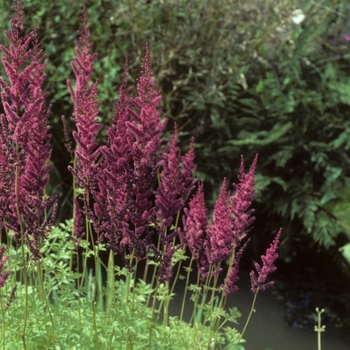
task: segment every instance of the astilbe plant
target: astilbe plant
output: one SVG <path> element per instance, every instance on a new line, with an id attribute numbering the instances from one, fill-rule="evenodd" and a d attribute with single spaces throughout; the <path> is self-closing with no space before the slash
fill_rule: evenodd
<path id="1" fill-rule="evenodd" d="M 45 101 L 47 94 L 43 93 L 41 86 L 45 78 L 42 50 L 39 46 L 36 29 L 28 34 L 25 34 L 23 26 L 23 12 L 20 1 L 16 1 L 14 8 L 17 16 L 11 20 L 12 28 L 10 32 L 5 32 L 10 42 L 9 49 L 0 44 L 0 49 L 4 54 L 2 61 L 9 80 L 9 84 L 0 78 L 1 98 L 5 113 L 0 116 L 1 162 L 2 168 L 1 172 L 2 216 L 2 221 L 8 230 L 13 230 L 15 242 L 23 244 L 25 239 L 34 259 L 40 258 L 40 242 L 45 239 L 53 220 L 45 220 L 45 213 L 53 203 L 54 198 L 49 198 L 43 194 L 49 179 L 48 173 L 52 165 L 50 161 L 50 138 L 46 123 L 49 111 L 45 107 Z"/>
<path id="2" fill-rule="evenodd" d="M 176 126 L 167 144 L 163 145 L 162 136 L 167 120 L 161 118 L 161 98 L 152 74 L 149 47 L 146 46 L 144 63 L 137 85 L 137 96 L 133 97 L 128 84 L 128 66 L 127 61 L 112 124 L 107 130 L 107 143 L 101 146 L 96 139 L 101 126 L 97 119 L 99 108 L 97 82 L 91 82 L 95 58 L 84 4 L 79 40 L 75 43 L 76 55 L 71 64 L 76 79 L 67 83 L 74 106 L 73 119 L 76 129 L 73 133 L 75 148 L 70 144 L 67 126 L 64 125 L 67 145 L 74 158 L 70 169 L 74 177 L 73 219 L 51 228 L 54 214 L 47 215 L 55 199 L 44 195 L 49 178 L 50 162 L 50 148 L 47 121 L 49 111 L 45 107 L 46 94 L 42 90 L 44 65 L 36 31 L 25 34 L 22 3 L 18 1 L 14 5 L 15 16 L 9 33 L 10 49 L 0 46 L 5 56 L 3 62 L 9 81 L 0 80 L 2 102 L 6 113 L 1 115 L 0 182 L 1 227 L 6 235 L 11 258 L 4 257 L 5 245 L 0 249 L 0 287 L 9 284 L 9 271 L 1 272 L 8 258 L 12 270 L 20 272 L 19 296 L 15 301 L 16 283 L 2 312 L 3 339 L 10 336 L 5 326 L 11 321 L 4 312 L 12 301 L 17 310 L 10 317 L 23 313 L 19 332 L 10 333 L 14 340 L 5 340 L 10 345 L 20 341 L 24 349 L 59 347 L 138 349 L 176 348 L 207 349 L 236 347 L 242 336 L 237 331 L 222 328 L 226 321 L 236 321 L 237 311 L 224 312 L 227 296 L 236 291 L 240 259 L 249 241 L 249 229 L 254 219 L 251 205 L 254 198 L 254 179 L 258 156 L 245 174 L 243 156 L 234 195 L 230 194 L 225 178 L 211 218 L 207 218 L 203 186 L 192 176 L 195 169 L 194 138 L 184 156 L 177 144 L 179 133 Z M 255 265 L 258 274 L 251 273 L 252 289 L 254 296 L 253 307 L 259 290 L 264 290 L 270 286 L 266 276 L 273 272 L 281 230 L 262 259 L 263 265 Z M 180 316 L 169 317 L 169 304 L 183 268 L 187 274 Z M 187 292 L 192 292 L 193 310 L 190 322 L 183 322 Z M 142 260 L 146 265 L 142 279 L 137 280 L 137 270 Z M 188 285 L 195 265 L 197 273 L 196 285 Z M 101 259 L 100 251 L 109 250 L 108 264 Z M 88 272 L 87 261 L 92 256 L 95 270 Z M 21 255 L 11 241 L 12 234 L 21 247 Z M 219 275 L 225 269 L 227 274 L 223 284 L 219 284 Z M 184 267 L 188 251 L 191 255 L 190 264 Z M 102 281 L 103 265 L 106 269 L 106 282 Z M 118 266 L 115 261 L 121 258 L 123 266 Z M 84 258 L 82 267 L 79 258 L 81 253 Z M 158 321 L 163 311 L 163 322 Z M 44 332 L 40 323 L 47 325 Z"/>

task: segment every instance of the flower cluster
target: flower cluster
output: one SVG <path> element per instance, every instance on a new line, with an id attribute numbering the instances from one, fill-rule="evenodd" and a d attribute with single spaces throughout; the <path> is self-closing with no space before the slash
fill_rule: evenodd
<path id="1" fill-rule="evenodd" d="M 195 170 L 194 157 L 194 140 L 192 139 L 189 150 L 182 158 L 179 147 L 176 145 L 178 132 L 175 124 L 175 130 L 159 163 L 161 171 L 159 186 L 157 190 L 155 202 L 157 207 L 157 220 L 160 225 L 160 230 L 162 231 L 171 224 L 174 215 L 178 213 L 184 206 L 188 198 L 194 187 L 196 181 L 192 176 L 193 171 Z"/>
<path id="2" fill-rule="evenodd" d="M 277 250 L 279 243 L 281 233 L 283 229 L 280 229 L 277 234 L 273 242 L 271 243 L 270 248 L 267 249 L 265 256 L 261 256 L 262 261 L 263 263 L 261 267 L 258 263 L 255 263 L 255 267 L 257 272 L 257 274 L 252 270 L 250 274 L 251 282 L 251 289 L 253 293 L 257 293 L 260 290 L 264 291 L 266 289 L 274 283 L 274 281 L 266 282 L 268 275 L 276 270 L 276 268 L 273 263 L 277 259 L 278 255 Z"/>
<path id="3" fill-rule="evenodd" d="M 3 273 L 3 268 L 9 257 L 8 256 L 4 257 L 5 246 L 2 246 L 0 249 L 0 288 L 4 287 L 8 278 L 10 274 L 10 270 L 7 270 L 7 271 Z"/>
<path id="4" fill-rule="evenodd" d="M 255 197 L 254 191 L 257 156 L 253 160 L 249 171 L 245 173 L 243 156 L 234 195 L 230 195 L 225 178 L 211 218 L 207 219 L 203 187 L 200 183 L 186 208 L 186 203 L 198 181 L 192 176 L 195 169 L 194 140 L 192 139 L 187 152 L 183 156 L 178 145 L 178 131 L 176 125 L 167 145 L 163 146 L 161 137 L 168 119 L 161 119 L 161 97 L 153 78 L 149 49 L 146 45 L 144 62 L 140 77 L 137 82 L 137 97 L 131 97 L 131 90 L 128 86 L 128 63 L 125 64 L 123 82 L 120 87 L 112 124 L 107 130 L 107 143 L 100 146 L 96 140 L 100 127 L 97 117 L 99 110 L 97 94 L 98 82 L 91 82 L 96 54 L 92 54 L 92 45 L 86 10 L 84 5 L 79 39 L 75 44 L 76 55 L 71 63 L 76 82 L 66 81 L 74 106 L 73 119 L 77 129 L 72 133 L 76 144 L 75 152 L 67 140 L 68 149 L 74 156 L 74 167 L 69 167 L 83 191 L 83 210 L 80 209 L 78 198 L 74 198 L 74 243 L 77 248 L 85 233 L 82 212 L 92 222 L 98 237 L 97 242 L 106 241 L 112 250 L 123 257 L 128 253 L 138 260 L 152 257 L 160 264 L 157 274 L 159 281 L 169 281 L 172 275 L 172 259 L 177 249 L 187 247 L 198 264 L 202 278 L 216 275 L 221 271 L 226 258 L 231 260 L 229 273 L 224 285 L 225 296 L 235 291 L 240 258 L 247 244 L 246 237 L 254 220 L 253 211 L 250 207 Z M 46 121 L 50 110 L 45 107 L 46 96 L 41 87 L 45 78 L 42 50 L 39 46 L 36 29 L 27 35 L 24 30 L 22 4 L 17 0 L 15 7 L 16 17 L 12 21 L 12 30 L 7 34 L 11 48 L 0 47 L 4 54 L 3 63 L 10 83 L 0 79 L 1 95 L 5 113 L 0 116 L 0 224 L 14 231 L 16 240 L 25 239 L 35 260 L 39 258 L 40 240 L 45 239 L 52 222 L 54 215 L 44 220 L 45 214 L 55 200 L 44 195 L 44 190 L 49 179 L 50 161 L 50 138 Z M 253 292 L 263 290 L 272 284 L 265 279 L 275 268 L 273 264 L 280 236 L 279 232 L 263 260 L 263 266 L 256 265 L 258 275 L 251 274 Z M 183 229 L 176 227 L 183 209 Z M 65 135 L 68 140 L 68 132 L 65 126 Z"/>
<path id="5" fill-rule="evenodd" d="M 224 287 L 225 285 L 224 291 L 224 295 L 226 296 L 235 292 L 238 291 L 238 287 L 236 283 L 239 279 L 238 272 L 239 274 L 239 265 L 241 257 L 244 251 L 250 240 L 249 238 L 236 254 L 232 256 L 232 267 L 227 278 L 225 280 Z"/>
<path id="6" fill-rule="evenodd" d="M 85 6 L 84 4 L 82 19 L 82 25 L 79 31 L 80 36 L 78 41 L 75 42 L 75 47 L 76 55 L 71 63 L 72 68 L 76 78 L 74 90 L 71 80 L 67 80 L 67 84 L 69 89 L 74 106 L 73 119 L 76 124 L 77 130 L 72 132 L 77 145 L 75 152 L 76 158 L 74 168 L 69 167 L 76 177 L 80 186 L 85 190 L 84 203 L 86 207 L 87 196 L 88 191 L 94 190 L 97 186 L 98 168 L 97 162 L 99 155 L 99 146 L 96 141 L 96 137 L 101 125 L 97 122 L 97 116 L 99 112 L 99 108 L 97 94 L 97 81 L 94 83 L 90 83 L 90 79 L 93 72 L 94 62 L 97 54 L 90 54 L 94 42 L 90 42 L 90 34 Z M 87 213 L 87 207 L 85 208 Z"/>
<path id="7" fill-rule="evenodd" d="M 49 180 L 49 171 L 52 166 L 50 162 L 51 149 L 47 123 L 46 124 L 50 109 L 46 109 L 45 102 L 47 95 L 42 90 L 42 85 L 45 78 L 43 71 L 45 67 L 43 54 L 38 42 L 36 29 L 26 35 L 23 23 L 23 14 L 22 3 L 17 0 L 14 7 L 16 17 L 11 20 L 11 31 L 5 33 L 10 43 L 9 50 L 0 44 L 0 49 L 4 55 L 2 62 L 9 80 L 9 84 L 0 78 L 1 98 L 5 113 L 0 116 L 0 161 L 1 165 L 0 178 L 0 207 L 1 223 L 14 232 L 16 241 L 20 242 L 24 237 L 35 260 L 41 257 L 39 251 L 40 241 L 46 238 L 52 224 L 57 205 L 54 208 L 53 213 L 49 219 L 44 219 L 47 211 L 52 205 L 55 198 L 44 195 L 44 190 Z"/>
<path id="8" fill-rule="evenodd" d="M 183 245 L 188 247 L 190 251 L 193 258 L 197 260 L 201 258 L 204 254 L 204 247 L 205 237 L 208 221 L 206 213 L 207 213 L 207 209 L 205 206 L 205 201 L 203 189 L 203 184 L 199 184 L 197 191 L 189 203 L 189 209 L 187 208 L 184 209 L 185 214 L 183 218 L 183 231 L 179 230 L 180 238 Z"/>
<path id="9" fill-rule="evenodd" d="M 255 157 L 248 173 L 244 173 L 244 160 L 242 156 L 240 171 L 238 177 L 239 183 L 234 185 L 236 192 L 234 196 L 231 196 L 227 189 L 226 179 L 224 179 L 220 192 L 219 197 L 215 205 L 212 217 L 206 231 L 207 236 L 203 243 L 205 252 L 205 257 L 201 257 L 201 264 L 202 278 L 205 277 L 209 265 L 214 266 L 213 273 L 216 274 L 220 272 L 223 261 L 232 256 L 236 248 L 240 247 L 246 235 L 247 231 L 255 218 L 251 216 L 253 210 L 249 209 L 252 202 L 255 197 L 254 192 L 254 178 L 257 160 L 257 156 Z M 194 214 L 187 212 L 188 217 Z"/>

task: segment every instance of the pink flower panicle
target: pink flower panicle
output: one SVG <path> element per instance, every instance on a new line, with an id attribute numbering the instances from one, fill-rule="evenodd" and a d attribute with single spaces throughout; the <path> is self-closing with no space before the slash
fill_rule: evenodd
<path id="1" fill-rule="evenodd" d="M 186 203 L 190 195 L 194 189 L 197 182 L 197 181 L 198 180 L 193 178 L 193 173 L 196 168 L 196 164 L 194 162 L 195 157 L 194 144 L 194 137 L 192 137 L 187 153 L 183 156 L 182 161 L 182 167 L 183 169 L 182 174 L 184 186 L 184 188 L 182 192 L 182 198 L 184 203 Z"/>
<path id="2" fill-rule="evenodd" d="M 270 246 L 267 250 L 265 256 L 261 256 L 262 262 L 263 262 L 262 267 L 257 263 L 255 263 L 255 267 L 257 274 L 253 271 L 250 272 L 251 284 L 251 289 L 253 293 L 257 293 L 260 289 L 263 291 L 275 283 L 273 281 L 267 282 L 266 281 L 268 275 L 276 270 L 276 268 L 273 264 L 276 259 L 277 259 L 278 255 L 277 250 L 279 243 L 281 233 L 283 229 L 280 229 L 277 234 Z"/>
<path id="3" fill-rule="evenodd" d="M 208 241 L 206 242 L 205 249 L 209 263 L 216 266 L 215 274 L 221 272 L 220 265 L 225 259 L 230 256 L 234 245 L 232 230 L 232 223 L 229 196 L 226 186 L 226 179 L 225 177 L 222 185 L 219 196 L 215 204 L 211 222 L 207 229 Z"/>
<path id="4" fill-rule="evenodd" d="M 350 42 L 350 34 L 344 34 L 343 37 L 345 41 Z"/>
<path id="5" fill-rule="evenodd" d="M 217 275 L 221 270 L 221 265 L 224 260 L 232 255 L 233 249 L 239 247 L 246 234 L 249 227 L 255 218 L 251 216 L 253 209 L 249 209 L 252 202 L 255 197 L 254 192 L 254 188 L 255 184 L 254 179 L 255 171 L 257 160 L 256 156 L 247 174 L 244 173 L 244 159 L 242 158 L 239 175 L 239 184 L 234 184 L 237 193 L 233 196 L 230 195 L 226 187 L 226 179 L 224 179 L 221 189 L 219 197 L 216 202 L 210 224 L 207 229 L 207 236 L 204 244 L 205 252 L 201 258 L 202 266 L 201 270 L 202 278 L 206 275 L 205 266 L 211 265 L 215 267 L 212 273 Z"/>
<path id="6" fill-rule="evenodd" d="M 95 213 L 99 220 L 95 222 L 95 228 L 100 235 L 99 242 L 106 238 L 114 252 L 120 252 L 124 249 L 120 245 L 127 245 L 127 240 L 125 232 L 128 231 L 128 218 L 127 213 L 128 203 L 130 199 L 131 185 L 129 179 L 131 176 L 131 152 L 127 140 L 127 133 L 126 122 L 128 119 L 129 90 L 127 86 L 128 64 L 126 59 L 124 70 L 124 74 L 123 82 L 119 89 L 119 97 L 115 107 L 112 126 L 106 130 L 108 135 L 106 145 L 101 146 L 101 152 L 104 156 L 100 164 L 100 175 L 98 181 L 98 191 L 93 192 L 95 200 L 94 209 Z"/>
<path id="7" fill-rule="evenodd" d="M 137 85 L 138 97 L 129 98 L 129 89 L 127 85 L 127 61 L 125 65 L 123 83 L 119 90 L 119 97 L 116 106 L 112 126 L 107 130 L 108 138 L 106 146 L 101 147 L 101 153 L 104 159 L 100 162 L 100 174 L 98 182 L 98 190 L 93 191 L 95 202 L 95 215 L 103 221 L 103 226 L 96 224 L 97 230 L 101 233 L 100 240 L 106 238 L 115 252 L 123 251 L 127 248 L 134 251 L 135 257 L 141 259 L 145 258 L 148 249 L 152 244 L 152 236 L 157 231 L 148 224 L 156 222 L 156 208 L 152 199 L 153 193 L 151 186 L 159 168 L 157 157 L 160 151 L 161 135 L 166 125 L 166 120 L 161 120 L 158 106 L 161 100 L 160 92 L 156 90 L 153 76 L 151 70 L 149 53 L 147 45 L 143 68 Z"/>
<path id="8" fill-rule="evenodd" d="M 141 75 L 137 84 L 138 97 L 134 98 L 130 98 L 130 102 L 128 110 L 129 120 L 125 122 L 126 128 L 126 140 L 130 151 L 129 170 L 129 192 L 128 211 L 127 215 L 131 224 L 135 229 L 129 232 L 128 242 L 131 248 L 135 248 L 135 255 L 140 258 L 144 258 L 147 250 L 147 246 L 151 243 L 151 237 L 155 231 L 149 227 L 149 223 L 155 223 L 156 208 L 151 200 L 153 193 L 151 186 L 155 178 L 158 167 L 156 154 L 160 153 L 161 135 L 167 123 L 167 119 L 161 120 L 158 106 L 161 101 L 160 91 L 156 90 L 153 76 L 151 70 L 149 51 L 146 45 L 145 59 Z"/>
<path id="9" fill-rule="evenodd" d="M 235 195 L 230 197 L 231 202 L 232 204 L 231 209 L 232 215 L 234 219 L 234 227 L 235 245 L 239 246 L 240 243 L 246 236 L 247 231 L 255 219 L 255 217 L 251 216 L 255 209 L 249 209 L 253 200 L 255 199 L 254 188 L 255 190 L 255 182 L 254 178 L 258 155 L 256 155 L 247 174 L 244 173 L 244 159 L 242 155 L 241 162 L 240 171 L 238 176 L 239 184 L 233 184 L 236 189 Z"/>
<path id="10" fill-rule="evenodd" d="M 2 246 L 0 249 L 0 288 L 4 287 L 8 278 L 10 274 L 10 270 L 8 270 L 3 273 L 3 270 L 4 266 L 9 258 L 9 256 L 4 257 L 5 246 Z"/>
<path id="11" fill-rule="evenodd" d="M 192 198 L 189 203 L 189 209 L 185 208 L 184 210 L 185 214 L 183 217 L 183 233 L 181 229 L 179 234 L 182 245 L 187 245 L 190 251 L 193 258 L 197 260 L 204 254 L 204 245 L 208 220 L 206 215 L 207 209 L 205 206 L 205 200 L 203 190 L 203 184 L 199 183 L 197 191 Z"/>
<path id="12" fill-rule="evenodd" d="M 172 258 L 176 250 L 175 249 L 172 245 L 171 241 L 170 243 L 165 246 L 164 251 L 159 268 L 157 272 L 157 278 L 158 278 L 160 282 L 170 282 L 170 281 L 172 277 Z"/>
<path id="13" fill-rule="evenodd" d="M 16 1 L 14 8 L 16 17 L 11 20 L 12 30 L 5 33 L 10 43 L 9 50 L 0 44 L 0 49 L 4 54 L 2 61 L 9 80 L 9 84 L 0 78 L 1 97 L 5 113 L 0 116 L 1 164 L 2 168 L 1 175 L 1 219 L 6 220 L 5 225 L 15 233 L 15 240 L 19 243 L 20 231 L 21 226 L 34 259 L 39 258 L 40 254 L 38 248 L 40 240 L 45 239 L 53 218 L 43 220 L 47 211 L 55 199 L 44 196 L 44 190 L 49 180 L 49 171 L 52 166 L 50 162 L 51 149 L 47 121 L 50 110 L 45 108 L 45 100 L 47 96 L 41 89 L 45 78 L 43 61 L 45 57 L 40 47 L 36 28 L 27 35 L 23 26 L 23 11 L 21 1 Z M 3 196 L 7 196 L 7 200 L 3 200 Z"/>
<path id="14" fill-rule="evenodd" d="M 225 279 L 224 288 L 224 295 L 226 296 L 235 292 L 239 290 L 238 286 L 236 284 L 239 279 L 238 272 L 239 274 L 239 265 L 241 257 L 248 244 L 250 240 L 249 238 L 245 243 L 239 250 L 236 254 L 232 256 L 233 261 L 233 265 L 229 274 L 228 278 Z"/>
<path id="15" fill-rule="evenodd" d="M 82 16 L 82 24 L 79 30 L 80 35 L 79 40 L 75 42 L 75 47 L 76 55 L 71 63 L 72 68 L 76 79 L 74 89 L 70 80 L 66 81 L 74 104 L 74 110 L 73 115 L 77 130 L 73 132 L 73 136 L 77 144 L 75 169 L 69 167 L 76 177 L 80 186 L 86 191 L 95 189 L 97 185 L 98 169 L 98 159 L 100 155 L 99 145 L 96 141 L 96 137 L 100 128 L 97 118 L 99 111 L 99 105 L 97 95 L 97 90 L 98 82 L 92 83 L 89 82 L 93 72 L 94 62 L 97 54 L 90 54 L 94 42 L 90 42 L 90 34 L 86 10 L 84 4 Z"/>
<path id="16" fill-rule="evenodd" d="M 99 165 L 98 189 L 92 192 L 95 200 L 94 207 L 94 212 L 97 218 L 94 222 L 94 226 L 99 236 L 99 243 L 106 239 L 110 249 L 124 257 L 123 253 L 130 242 L 129 237 L 132 237 L 132 231 L 129 227 L 130 219 L 129 211 L 132 205 L 132 192 L 131 188 L 132 184 L 131 180 L 133 171 L 132 166 L 132 156 L 131 149 L 128 139 L 128 130 L 126 124 L 129 118 L 129 112 L 128 110 L 130 102 L 129 95 L 130 90 L 127 85 L 128 75 L 128 63 L 126 59 L 124 67 L 123 82 L 119 89 L 119 96 L 115 108 L 112 126 L 106 129 L 108 135 L 106 145 L 100 147 L 103 158 Z"/>
<path id="17" fill-rule="evenodd" d="M 185 156 L 181 156 L 180 150 L 177 144 L 178 131 L 175 123 L 175 129 L 173 134 L 164 153 L 162 154 L 162 158 L 159 163 L 161 171 L 160 176 L 160 183 L 157 190 L 155 202 L 157 207 L 157 214 L 158 222 L 161 222 L 161 235 L 164 230 L 164 228 L 170 226 L 173 220 L 173 216 L 178 213 L 185 204 L 185 200 L 194 187 L 195 181 L 192 176 L 192 173 L 195 169 L 193 153 L 193 142 L 192 142 L 189 150 Z"/>
<path id="18" fill-rule="evenodd" d="M 11 305 L 15 298 L 15 294 L 17 289 L 17 283 L 12 289 L 10 296 L 5 306 L 4 307 L 5 310 L 7 310 Z"/>

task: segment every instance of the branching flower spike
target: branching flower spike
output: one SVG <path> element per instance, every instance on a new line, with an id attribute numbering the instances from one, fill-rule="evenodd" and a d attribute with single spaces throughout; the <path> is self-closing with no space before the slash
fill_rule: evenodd
<path id="1" fill-rule="evenodd" d="M 276 268 L 273 263 L 277 259 L 278 255 L 277 250 L 279 243 L 281 233 L 283 229 L 280 229 L 277 234 L 273 242 L 271 243 L 270 248 L 267 249 L 265 256 L 261 256 L 262 262 L 263 262 L 262 267 L 257 263 L 255 263 L 255 266 L 257 273 L 256 275 L 254 271 L 251 271 L 250 275 L 251 281 L 251 289 L 253 293 L 258 293 L 259 289 L 263 291 L 275 283 L 272 281 L 266 282 L 268 275 L 276 270 Z"/>

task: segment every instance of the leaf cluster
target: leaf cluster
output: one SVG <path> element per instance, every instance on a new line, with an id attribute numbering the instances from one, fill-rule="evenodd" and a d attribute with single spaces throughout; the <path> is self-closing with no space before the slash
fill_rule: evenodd
<path id="1" fill-rule="evenodd" d="M 231 349 L 239 337 L 239 332 L 229 327 L 240 315 L 236 308 L 224 312 L 220 307 L 213 314 L 207 309 L 204 322 L 193 326 L 175 317 L 169 317 L 168 327 L 158 318 L 154 319 L 152 309 L 147 306 L 146 300 L 154 291 L 149 284 L 141 280 L 135 283 L 133 276 L 129 284 L 136 286 L 128 291 L 125 279 L 129 272 L 114 265 L 106 267 L 107 277 L 105 282 L 95 280 L 95 273 L 86 273 L 84 286 L 80 284 L 81 273 L 75 272 L 74 257 L 78 256 L 70 237 L 73 219 L 53 228 L 49 238 L 44 244 L 41 250 L 43 258 L 39 265 L 32 263 L 28 268 L 28 287 L 17 281 L 18 287 L 15 300 L 5 313 L 3 309 L 0 324 L 2 334 L 0 346 L 5 349 L 23 349 L 22 331 L 23 320 L 26 319 L 27 334 L 26 339 L 26 349 L 53 349 L 53 343 L 56 349 L 78 348 L 89 349 L 149 349 L 149 332 L 153 333 L 151 349 L 202 349 L 207 348 L 209 329 L 208 324 L 217 320 L 221 321 L 220 332 L 216 341 L 218 349 Z M 16 281 L 16 274 L 21 280 L 22 251 L 8 245 L 8 251 L 10 256 L 11 282 L 6 285 L 1 300 L 2 305 L 6 303 L 8 290 Z M 172 299 L 173 294 L 167 293 L 163 286 L 157 292 L 158 307 L 154 312 L 159 316 L 163 302 Z M 44 289 L 40 288 L 37 278 L 42 278 Z M 132 293 L 133 297 L 127 300 L 126 293 Z M 100 274 L 103 268 L 103 262 L 100 262 Z M 24 254 L 28 254 L 28 248 L 24 248 Z M 114 275 L 121 276 L 114 281 Z"/>

